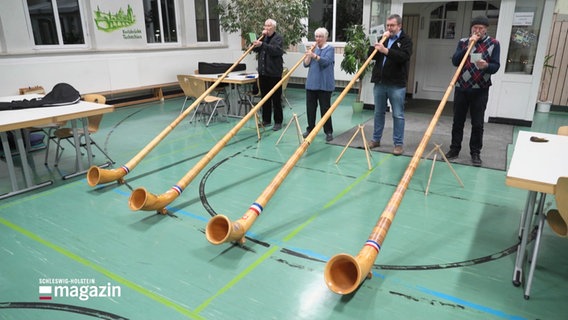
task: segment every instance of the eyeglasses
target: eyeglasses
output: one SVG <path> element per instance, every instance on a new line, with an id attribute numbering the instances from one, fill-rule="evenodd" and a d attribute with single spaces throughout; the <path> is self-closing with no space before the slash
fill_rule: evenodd
<path id="1" fill-rule="evenodd" d="M 398 24 L 386 24 L 387 27 L 394 27 L 398 26 Z"/>

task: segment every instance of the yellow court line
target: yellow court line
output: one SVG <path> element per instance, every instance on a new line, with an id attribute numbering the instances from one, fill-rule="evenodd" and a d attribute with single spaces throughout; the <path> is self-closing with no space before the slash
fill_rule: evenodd
<path id="1" fill-rule="evenodd" d="M 227 291 L 257 267 L 262 262 L 268 258 L 279 249 L 278 245 L 273 247 L 251 264 L 244 270 L 231 280 L 223 287 L 194 310 L 197 314 L 203 310 L 215 299 Z M 375 165 L 373 168 L 358 178 L 351 184 L 343 190 L 336 196 L 323 206 L 322 210 L 331 206 L 345 195 L 354 187 L 367 177 L 379 166 L 383 163 L 384 160 Z M 303 223 L 283 238 L 283 242 L 286 242 L 291 239 L 318 217 L 321 211 L 318 211 L 310 217 Z M 385 156 L 385 160 L 389 158 Z"/>
<path id="2" fill-rule="evenodd" d="M 150 291 L 139 285 L 109 271 L 102 267 L 63 248 L 52 243 L 29 231 L 0 217 L 0 223 L 13 230 L 45 246 L 50 248 L 63 255 L 100 273 L 117 282 L 141 294 L 146 296 L 159 303 L 173 309 L 190 318 L 195 319 L 204 319 L 196 313 L 186 308 Z"/>

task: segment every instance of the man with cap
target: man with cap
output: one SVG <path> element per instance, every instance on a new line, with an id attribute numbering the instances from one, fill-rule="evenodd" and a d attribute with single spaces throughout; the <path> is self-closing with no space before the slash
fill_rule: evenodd
<path id="1" fill-rule="evenodd" d="M 500 67 L 500 45 L 498 41 L 486 34 L 489 21 L 486 16 L 478 16 L 471 20 L 471 37 L 459 39 L 456 51 L 452 57 L 452 64 L 457 67 L 463 58 L 471 41 L 476 42 L 470 53 L 470 57 L 466 61 L 461 71 L 455 87 L 454 95 L 452 137 L 450 149 L 446 154 L 447 159 L 453 159 L 457 158 L 461 150 L 465 120 L 469 111 L 471 119 L 471 134 L 469 144 L 471 159 L 474 166 L 481 166 L 482 162 L 480 155 L 483 143 L 483 136 L 485 112 L 488 100 L 489 88 L 491 84 L 491 75 L 496 73 Z"/>

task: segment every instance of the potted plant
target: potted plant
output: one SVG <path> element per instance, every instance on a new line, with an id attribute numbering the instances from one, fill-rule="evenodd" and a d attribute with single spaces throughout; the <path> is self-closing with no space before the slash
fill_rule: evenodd
<path id="1" fill-rule="evenodd" d="M 542 112 L 549 112 L 553 101 L 548 100 L 548 89 L 555 66 L 550 61 L 555 56 L 551 55 L 546 55 L 544 61 L 543 66 L 543 70 L 542 83 L 541 83 L 539 99 L 537 102 L 537 111 Z"/>
<path id="2" fill-rule="evenodd" d="M 368 51 L 370 46 L 369 39 L 364 30 L 364 26 L 355 24 L 345 29 L 346 43 L 344 49 L 343 59 L 339 67 L 348 74 L 356 74 L 368 58 Z M 361 74 L 358 81 L 357 97 L 352 108 L 356 112 L 360 112 L 363 107 L 363 102 L 361 101 L 362 81 L 366 73 L 372 68 L 372 64 L 369 64 L 365 70 Z"/>

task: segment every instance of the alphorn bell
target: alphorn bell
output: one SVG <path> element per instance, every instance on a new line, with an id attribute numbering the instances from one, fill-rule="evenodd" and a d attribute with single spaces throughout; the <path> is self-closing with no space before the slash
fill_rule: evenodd
<path id="1" fill-rule="evenodd" d="M 206 227 L 206 237 L 209 242 L 216 245 L 226 242 L 230 242 L 237 241 L 242 244 L 245 242 L 245 235 L 276 191 L 307 149 L 317 134 L 346 95 L 369 64 L 377 51 L 376 48 L 371 55 L 361 67 L 355 76 L 344 89 L 340 95 L 321 118 L 314 128 L 301 144 L 266 188 L 240 219 L 231 222 L 227 216 L 221 215 L 214 216 L 208 223 Z M 385 41 L 387 37 L 382 37 L 381 44 Z"/>
<path id="2" fill-rule="evenodd" d="M 239 59 L 231 66 L 212 84 L 208 87 L 206 91 L 199 97 L 167 127 L 159 134 L 126 164 L 116 169 L 104 169 L 97 166 L 91 166 L 87 173 L 87 181 L 90 186 L 93 187 L 99 184 L 105 184 L 113 181 L 117 181 L 120 183 L 124 183 L 123 177 L 136 167 L 166 136 L 188 115 L 201 103 L 203 99 L 209 95 L 245 57 L 251 52 L 254 47 L 252 44 Z M 262 40 L 264 35 L 263 35 L 257 40 Z"/>
<path id="3" fill-rule="evenodd" d="M 267 100 L 274 94 L 299 66 L 302 60 L 299 60 L 281 80 L 250 110 L 248 114 L 244 117 L 199 161 L 177 184 L 161 195 L 155 195 L 149 192 L 144 188 L 138 188 L 133 191 L 129 199 L 129 207 L 133 210 L 143 210 L 147 211 L 154 210 L 163 214 L 167 213 L 166 206 L 176 199 L 188 185 L 199 173 L 226 145 L 247 122 L 252 117 L 256 114 Z"/>
<path id="4" fill-rule="evenodd" d="M 475 42 L 471 41 L 466 52 L 451 81 L 438 107 L 436 112 L 427 129 L 403 176 L 391 198 L 376 224 L 364 246 L 356 257 L 343 253 L 333 256 L 326 264 L 324 271 L 324 276 L 326 284 L 330 290 L 336 293 L 345 295 L 351 293 L 359 287 L 365 277 L 369 279 L 372 275 L 370 271 L 379 252 L 384 239 L 394 218 L 410 181 L 418 165 L 424 151 L 428 143 L 453 87 L 459 76 L 459 74 L 464 65 Z"/>

